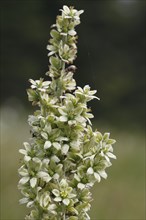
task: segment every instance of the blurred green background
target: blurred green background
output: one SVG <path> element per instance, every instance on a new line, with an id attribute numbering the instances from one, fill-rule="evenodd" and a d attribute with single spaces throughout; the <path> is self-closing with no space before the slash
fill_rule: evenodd
<path id="1" fill-rule="evenodd" d="M 97 95 L 101 98 L 100 102 L 94 101 L 89 104 L 95 116 L 93 124 L 100 132 L 111 131 L 111 137 L 116 139 L 115 152 L 117 156 L 117 160 L 113 162 L 113 166 L 108 169 L 109 178 L 96 185 L 93 190 L 93 200 L 90 214 L 92 220 L 145 220 L 145 72 L 146 68 L 145 61 L 146 56 L 145 37 L 145 24 L 146 2 L 143 0 L 105 0 L 101 1 L 95 0 L 65 0 L 0 0 L 1 20 L 1 131 L 1 220 L 20 220 L 24 219 L 25 214 L 30 211 L 19 205 L 18 200 L 22 197 L 17 189 L 17 183 L 19 179 L 17 170 L 20 165 L 20 156 L 18 151 L 22 146 L 23 141 L 27 141 L 30 136 L 27 121 L 28 114 L 32 114 L 34 110 L 31 105 L 27 100 L 26 90 L 29 86 L 28 79 L 31 78 L 36 79 L 43 77 L 46 79 L 45 73 L 48 69 L 48 62 L 46 46 L 49 38 L 50 26 L 55 22 L 55 18 L 63 4 L 73 5 L 78 9 L 84 9 L 85 13 L 81 17 L 82 24 L 77 28 L 79 37 L 78 44 L 78 57 L 75 63 L 78 68 L 75 77 L 78 85 L 82 86 L 88 84 L 94 89 L 99 90 Z"/>

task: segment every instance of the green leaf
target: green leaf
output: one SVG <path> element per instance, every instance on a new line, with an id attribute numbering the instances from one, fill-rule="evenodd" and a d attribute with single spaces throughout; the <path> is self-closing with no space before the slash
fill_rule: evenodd
<path id="1" fill-rule="evenodd" d="M 55 69 L 59 70 L 61 67 L 61 60 L 57 57 L 51 56 L 49 60 L 51 64 Z"/>
<path id="2" fill-rule="evenodd" d="M 38 100 L 38 95 L 36 91 L 32 89 L 27 89 L 27 92 L 29 101 L 38 101 L 39 99 Z"/>
<path id="3" fill-rule="evenodd" d="M 59 32 L 54 29 L 52 29 L 50 33 L 51 37 L 56 38 L 54 39 L 59 40 L 60 39 L 60 35 Z"/>

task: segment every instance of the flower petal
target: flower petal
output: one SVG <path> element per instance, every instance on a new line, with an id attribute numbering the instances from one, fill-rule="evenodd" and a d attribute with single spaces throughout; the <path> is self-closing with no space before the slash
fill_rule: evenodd
<path id="1" fill-rule="evenodd" d="M 56 197 L 55 196 L 54 201 L 58 202 L 62 201 L 62 198 L 60 197 Z"/>
<path id="2" fill-rule="evenodd" d="M 67 206 L 69 205 L 70 201 L 67 197 L 66 199 L 63 199 L 63 203 Z"/>
<path id="3" fill-rule="evenodd" d="M 51 143 L 50 141 L 46 141 L 44 145 L 44 149 L 46 149 L 50 148 L 52 144 Z"/>
<path id="4" fill-rule="evenodd" d="M 103 177 L 105 180 L 107 178 L 107 174 L 103 169 L 102 171 L 98 171 L 98 172 L 102 178 Z"/>
<path id="5" fill-rule="evenodd" d="M 101 179 L 101 178 L 99 174 L 95 172 L 94 171 L 94 176 L 99 183 Z"/>
<path id="6" fill-rule="evenodd" d="M 57 142 L 53 142 L 53 146 L 58 150 L 62 149 L 61 148 L 61 145 Z"/>
<path id="7" fill-rule="evenodd" d="M 35 187 L 37 182 L 37 178 L 33 177 L 35 178 L 31 178 L 30 180 L 30 184 L 33 189 Z"/>
<path id="8" fill-rule="evenodd" d="M 52 192 L 57 198 L 58 196 L 59 198 L 60 194 L 59 190 L 55 189 L 53 189 Z"/>
<path id="9" fill-rule="evenodd" d="M 106 155 L 111 158 L 116 159 L 116 156 L 110 152 L 107 152 Z"/>
<path id="10" fill-rule="evenodd" d="M 93 168 L 91 167 L 89 167 L 87 171 L 87 174 L 93 174 L 94 172 Z"/>
<path id="11" fill-rule="evenodd" d="M 66 155 L 69 149 L 69 145 L 65 144 L 64 144 L 61 149 L 62 154 Z"/>
<path id="12" fill-rule="evenodd" d="M 28 182 L 30 178 L 31 177 L 26 176 L 28 177 L 24 177 L 20 179 L 19 184 L 23 184 L 22 185 Z"/>
<path id="13" fill-rule="evenodd" d="M 60 120 L 58 121 L 65 122 L 69 119 L 65 116 L 60 116 L 59 119 Z"/>

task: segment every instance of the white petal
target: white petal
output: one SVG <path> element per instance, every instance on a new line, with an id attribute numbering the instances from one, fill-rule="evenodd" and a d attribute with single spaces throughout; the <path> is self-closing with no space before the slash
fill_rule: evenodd
<path id="1" fill-rule="evenodd" d="M 30 208 L 33 206 L 34 202 L 35 201 L 31 201 L 27 203 L 27 207 Z"/>
<path id="2" fill-rule="evenodd" d="M 18 171 L 21 176 L 28 176 L 28 170 L 24 168 L 20 168 Z"/>
<path id="3" fill-rule="evenodd" d="M 31 149 L 31 147 L 29 143 L 25 142 L 23 144 L 27 152 L 28 150 L 28 153 Z"/>
<path id="4" fill-rule="evenodd" d="M 51 81 L 45 81 L 42 83 L 43 87 L 46 87 L 50 85 Z"/>
<path id="5" fill-rule="evenodd" d="M 56 51 L 52 51 L 48 53 L 48 56 L 50 56 L 54 54 L 55 52 L 56 54 Z"/>
<path id="6" fill-rule="evenodd" d="M 70 140 L 66 137 L 63 137 L 61 136 L 55 139 L 58 141 L 67 141 Z"/>
<path id="7" fill-rule="evenodd" d="M 68 34 L 72 36 L 76 35 L 76 31 L 75 30 L 71 30 L 67 32 L 69 33 Z"/>
<path id="8" fill-rule="evenodd" d="M 53 142 L 53 146 L 58 150 L 62 149 L 61 148 L 61 145 L 57 142 Z"/>
<path id="9" fill-rule="evenodd" d="M 19 153 L 26 155 L 27 155 L 27 151 L 25 149 L 21 149 L 20 148 Z"/>
<path id="10" fill-rule="evenodd" d="M 60 174 L 56 173 L 53 175 L 53 179 L 58 180 L 60 176 L 58 175 Z"/>
<path id="11" fill-rule="evenodd" d="M 49 177 L 51 176 L 47 173 L 43 171 L 39 171 L 41 172 L 38 172 L 37 176 L 38 174 L 38 177 L 42 178 L 42 180 L 46 181 L 44 182 L 49 182 L 52 178 L 53 177 Z"/>
<path id="12" fill-rule="evenodd" d="M 79 177 L 75 172 L 74 177 L 77 181 L 80 181 L 80 178 Z"/>
<path id="13" fill-rule="evenodd" d="M 68 6 L 64 5 L 63 8 L 63 9 L 66 14 L 70 13 L 70 10 Z"/>
<path id="14" fill-rule="evenodd" d="M 109 157 L 105 155 L 105 160 L 106 158 L 107 162 L 111 162 L 110 161 Z"/>
<path id="15" fill-rule="evenodd" d="M 39 158 L 35 157 L 32 159 L 35 163 L 39 163 L 40 165 L 41 161 Z"/>
<path id="16" fill-rule="evenodd" d="M 43 159 L 43 164 L 48 165 L 50 161 L 48 158 L 44 158 L 46 159 Z"/>
<path id="17" fill-rule="evenodd" d="M 19 200 L 19 203 L 22 204 L 26 203 L 30 200 L 27 198 L 23 198 Z"/>
<path id="18" fill-rule="evenodd" d="M 61 32 L 60 35 L 67 36 L 67 33 L 65 33 Z"/>
<path id="19" fill-rule="evenodd" d="M 60 202 L 58 201 L 62 201 L 62 198 L 60 197 L 55 197 L 54 200 L 55 201 Z"/>
<path id="20" fill-rule="evenodd" d="M 94 172 L 93 168 L 91 167 L 89 167 L 87 171 L 87 174 L 93 174 Z"/>
<path id="21" fill-rule="evenodd" d="M 63 203 L 67 206 L 69 205 L 70 201 L 70 200 L 66 198 L 67 199 L 63 199 Z"/>
<path id="22" fill-rule="evenodd" d="M 85 185 L 81 183 L 78 183 L 77 187 L 82 190 L 83 189 L 85 188 Z"/>
<path id="23" fill-rule="evenodd" d="M 83 123 L 87 120 L 83 117 L 81 116 L 77 116 L 76 115 L 75 120 L 81 123 Z"/>
<path id="24" fill-rule="evenodd" d="M 116 156 L 110 152 L 107 152 L 106 155 L 111 158 L 116 159 Z"/>
<path id="25" fill-rule="evenodd" d="M 30 184 L 33 189 L 35 187 L 37 182 L 37 178 L 33 177 L 35 178 L 30 179 Z"/>
<path id="26" fill-rule="evenodd" d="M 29 79 L 29 82 L 34 85 L 36 85 L 36 83 L 33 79 Z"/>
<path id="27" fill-rule="evenodd" d="M 44 208 L 45 207 L 46 207 L 50 201 L 50 196 L 47 194 L 46 193 L 43 201 Z"/>
<path id="28" fill-rule="evenodd" d="M 107 178 L 107 174 L 104 170 L 102 171 L 98 171 L 98 172 L 102 178 L 103 177 L 105 180 Z"/>
<path id="29" fill-rule="evenodd" d="M 24 177 L 20 179 L 19 184 L 24 184 L 28 182 L 30 178 L 31 177 L 26 176 L 28 177 Z"/>
<path id="30" fill-rule="evenodd" d="M 48 138 L 48 136 L 46 132 L 41 132 L 41 136 L 45 139 L 47 140 Z"/>
<path id="31" fill-rule="evenodd" d="M 77 17 L 78 16 L 82 14 L 83 12 L 84 14 L 84 10 L 80 10 L 76 12 Z"/>
<path id="32" fill-rule="evenodd" d="M 50 204 L 47 209 L 50 211 L 56 209 L 56 205 L 54 204 Z"/>
<path id="33" fill-rule="evenodd" d="M 26 155 L 25 155 L 24 159 L 27 163 L 28 162 L 31 160 L 31 157 Z"/>
<path id="34" fill-rule="evenodd" d="M 58 196 L 59 198 L 60 194 L 59 190 L 55 189 L 53 189 L 52 192 L 57 198 Z"/>
<path id="35" fill-rule="evenodd" d="M 62 110 L 64 109 L 59 108 L 58 110 L 61 115 L 67 115 L 67 113 Z"/>
<path id="36" fill-rule="evenodd" d="M 59 119 L 60 120 L 58 121 L 65 122 L 69 119 L 65 116 L 60 116 Z"/>
<path id="37" fill-rule="evenodd" d="M 62 154 L 66 155 L 69 149 L 69 145 L 65 144 L 64 144 L 61 149 Z"/>
<path id="38" fill-rule="evenodd" d="M 52 160 L 57 163 L 60 162 L 60 159 L 55 155 L 51 157 Z"/>
<path id="39" fill-rule="evenodd" d="M 101 178 L 99 174 L 95 172 L 94 175 L 94 176 L 98 182 L 100 182 Z"/>
<path id="40" fill-rule="evenodd" d="M 46 141 L 44 145 L 44 149 L 46 149 L 50 148 L 52 144 L 51 143 L 50 141 Z"/>

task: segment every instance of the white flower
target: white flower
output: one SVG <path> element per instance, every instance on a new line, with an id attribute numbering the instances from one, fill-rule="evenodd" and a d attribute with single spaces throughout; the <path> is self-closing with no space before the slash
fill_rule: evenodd
<path id="1" fill-rule="evenodd" d="M 18 171 L 19 173 L 22 177 L 19 182 L 19 186 L 24 185 L 29 182 L 31 187 L 34 188 L 37 184 L 37 178 L 35 177 L 31 177 L 28 171 L 24 166 L 24 165 L 20 167 Z"/>
<path id="2" fill-rule="evenodd" d="M 76 195 L 72 193 L 71 193 L 73 189 L 71 188 L 73 187 L 69 187 L 67 182 L 66 179 L 62 179 L 59 185 L 59 189 L 53 189 L 52 192 L 54 195 L 55 196 L 54 201 L 58 202 L 62 202 L 64 205 L 68 206 L 70 204 L 71 200 L 72 199 L 76 197 Z"/>

